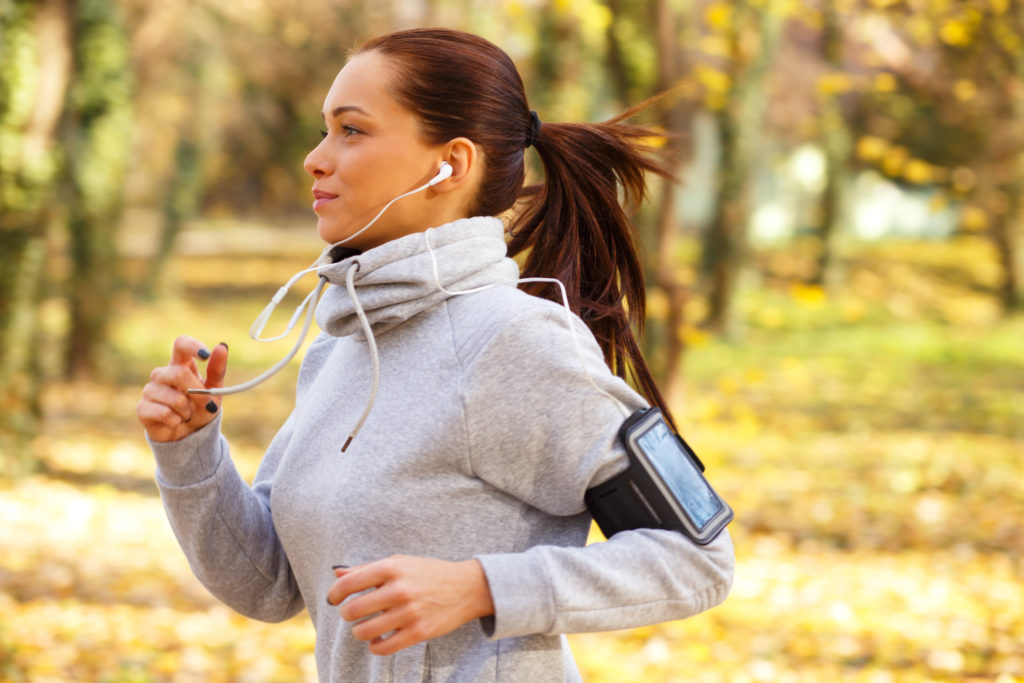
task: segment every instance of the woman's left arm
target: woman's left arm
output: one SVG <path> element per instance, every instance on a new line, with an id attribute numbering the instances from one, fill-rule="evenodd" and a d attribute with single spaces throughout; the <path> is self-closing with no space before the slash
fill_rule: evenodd
<path id="1" fill-rule="evenodd" d="M 733 578 L 733 548 L 727 531 L 708 546 L 699 546 L 677 532 L 650 529 L 619 532 L 606 542 L 583 547 L 539 545 L 516 552 L 486 554 L 460 563 L 399 555 L 351 568 L 339 568 L 327 601 L 340 607 L 343 619 L 360 623 L 352 629 L 355 637 L 368 641 L 374 654 L 391 654 L 409 645 L 443 635 L 478 617 L 488 637 L 612 630 L 684 618 L 712 607 L 725 599 Z M 571 333 L 560 308 L 541 308 L 507 325 L 467 362 L 466 423 L 474 475 L 536 508 L 555 516 L 582 515 L 585 491 L 625 469 L 627 460 L 616 436 L 624 418 L 615 399 L 632 411 L 646 403 L 621 380 L 610 373 L 593 338 L 577 319 L 578 329 Z M 583 372 L 581 359 L 585 363 L 598 391 Z"/>
<path id="2" fill-rule="evenodd" d="M 627 415 L 647 403 L 606 367 L 597 343 L 577 318 L 575 331 L 569 331 L 562 310 L 548 306 L 522 317 L 504 328 L 472 363 L 465 404 L 475 474 L 549 515 L 567 516 L 583 514 L 585 491 L 626 469 L 628 460 L 617 434 Z M 478 556 L 485 572 L 494 607 L 493 619 L 484 619 L 484 627 L 490 637 L 614 630 L 689 617 L 723 602 L 733 582 L 734 551 L 727 531 L 707 546 L 699 546 L 678 532 L 648 529 L 620 532 L 607 541 L 584 547 L 540 545 L 514 552 Z"/>

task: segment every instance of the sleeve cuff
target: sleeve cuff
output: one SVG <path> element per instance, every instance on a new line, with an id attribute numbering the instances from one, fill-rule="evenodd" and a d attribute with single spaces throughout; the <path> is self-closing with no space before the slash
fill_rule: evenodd
<path id="1" fill-rule="evenodd" d="M 493 640 L 508 637 L 549 633 L 554 623 L 555 611 L 551 586 L 542 558 L 538 553 L 523 553 L 482 555 L 475 558 L 481 563 L 488 583 L 495 609 L 494 616 L 481 619 L 481 626 L 486 637 Z"/>
<path id="2" fill-rule="evenodd" d="M 217 469 L 221 459 L 222 450 L 219 445 L 221 416 L 219 414 L 212 422 L 180 440 L 172 442 L 152 442 L 147 435 L 147 440 L 154 454 L 157 466 L 157 477 L 159 481 L 170 486 L 181 487 L 199 483 L 213 476 Z"/>

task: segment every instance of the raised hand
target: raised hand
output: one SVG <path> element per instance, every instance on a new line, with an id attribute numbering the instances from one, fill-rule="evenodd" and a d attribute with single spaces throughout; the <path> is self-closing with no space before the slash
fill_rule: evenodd
<path id="1" fill-rule="evenodd" d="M 137 406 L 137 416 L 152 441 L 163 442 L 179 440 L 209 423 L 216 417 L 222 399 L 205 395 L 187 394 L 188 388 L 213 388 L 222 386 L 226 371 L 228 348 L 226 344 L 218 344 L 211 353 L 201 342 L 191 337 L 181 335 L 174 342 L 170 364 L 166 366 L 155 368 L 150 375 L 150 379 L 143 389 L 142 398 Z M 207 374 L 204 380 L 199 371 L 196 359 L 207 360 Z"/>

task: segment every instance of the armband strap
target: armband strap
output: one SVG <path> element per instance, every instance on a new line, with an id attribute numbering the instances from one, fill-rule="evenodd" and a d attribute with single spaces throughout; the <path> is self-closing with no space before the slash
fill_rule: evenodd
<path id="1" fill-rule="evenodd" d="M 586 491 L 585 502 L 590 513 L 607 539 L 620 530 L 642 528 L 664 528 L 666 524 L 647 498 L 643 494 L 635 482 L 630 468 L 605 482 Z"/>

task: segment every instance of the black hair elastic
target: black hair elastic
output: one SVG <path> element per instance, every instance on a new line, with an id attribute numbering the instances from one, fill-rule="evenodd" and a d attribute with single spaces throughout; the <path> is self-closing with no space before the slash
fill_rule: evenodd
<path id="1" fill-rule="evenodd" d="M 530 127 L 527 136 L 525 147 L 528 148 L 534 145 L 540 134 L 541 126 L 542 124 L 536 111 L 530 110 Z"/>

